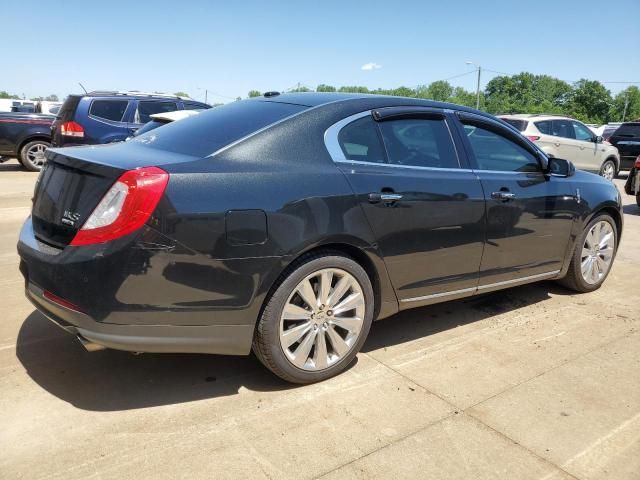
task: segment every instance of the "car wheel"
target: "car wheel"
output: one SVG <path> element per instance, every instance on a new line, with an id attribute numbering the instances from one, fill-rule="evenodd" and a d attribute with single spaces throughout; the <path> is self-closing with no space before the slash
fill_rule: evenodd
<path id="1" fill-rule="evenodd" d="M 607 277 L 613 262 L 617 249 L 617 232 L 614 220 L 607 214 L 601 214 L 592 220 L 584 230 L 576 245 L 567 274 L 560 282 L 566 287 L 579 292 L 589 292 L 598 289 Z"/>
<path id="2" fill-rule="evenodd" d="M 639 207 L 640 207 L 640 194 L 637 194 L 636 197 L 636 202 Z"/>
<path id="3" fill-rule="evenodd" d="M 612 181 L 616 175 L 616 166 L 614 161 L 610 160 L 606 160 L 602 165 L 600 172 L 600 175 L 608 180 Z"/>
<path id="4" fill-rule="evenodd" d="M 50 143 L 43 140 L 35 140 L 24 145 L 20 152 L 19 159 L 24 168 L 30 171 L 40 171 L 46 162 L 45 153 L 46 149 L 50 146 Z"/>
<path id="5" fill-rule="evenodd" d="M 352 259 L 333 252 L 323 252 L 304 257 L 286 271 L 264 308 L 256 329 L 253 345 L 253 350 L 262 363 L 280 378 L 293 383 L 304 384 L 316 382 L 332 377 L 347 368 L 365 341 L 373 319 L 374 297 L 371 281 L 363 268 Z"/>

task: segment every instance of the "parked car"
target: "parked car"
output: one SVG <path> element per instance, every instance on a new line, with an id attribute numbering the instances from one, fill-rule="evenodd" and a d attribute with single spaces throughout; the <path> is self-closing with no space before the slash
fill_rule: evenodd
<path id="1" fill-rule="evenodd" d="M 575 170 L 570 161 L 549 157 L 507 124 L 487 114 L 465 107 L 417 99 L 351 94 L 291 93 L 238 101 L 165 126 L 126 142 L 100 147 L 52 148 L 34 194 L 32 214 L 21 229 L 18 249 L 28 297 L 40 311 L 81 340 L 89 350 L 106 347 L 137 352 L 188 352 L 248 355 L 251 349 L 271 371 L 290 382 L 307 383 L 329 378 L 346 368 L 364 343 L 373 320 L 391 316 L 399 311 L 552 278 L 581 293 L 599 289 L 610 271 L 623 228 L 620 194 L 612 183 L 596 175 Z"/>
<path id="2" fill-rule="evenodd" d="M 571 160 L 577 168 L 599 174 L 611 181 L 618 173 L 620 169 L 620 161 L 618 150 L 610 145 L 603 142 L 603 138 L 594 134 L 586 125 L 572 118 L 555 115 L 505 115 L 500 118 L 515 127 L 526 137 L 537 144 L 547 155 Z"/>
<path id="3" fill-rule="evenodd" d="M 627 180 L 625 184 L 625 191 L 628 195 L 632 195 L 636 197 L 636 203 L 640 208 L 640 154 L 636 159 L 629 173 Z"/>
<path id="4" fill-rule="evenodd" d="M 135 92 L 97 91 L 82 95 L 70 95 L 63 104 L 52 126 L 51 136 L 53 146 L 59 147 L 64 146 L 102 144 L 123 141 L 151 119 L 150 114 L 180 110 L 205 109 L 211 108 L 207 104 L 186 98 L 167 95 Z"/>
<path id="5" fill-rule="evenodd" d="M 609 139 L 609 142 L 619 150 L 622 169 L 631 169 L 635 160 L 640 153 L 640 121 L 623 123 L 619 128 L 615 130 Z"/>
<path id="6" fill-rule="evenodd" d="M 46 160 L 44 154 L 51 141 L 50 135 L 51 127 L 55 117 L 50 115 L 17 113 L 0 113 L 0 163 L 16 156 L 24 168 L 31 171 L 39 171 Z"/>
<path id="7" fill-rule="evenodd" d="M 138 129 L 132 136 L 127 138 L 127 140 L 148 132 L 166 124 L 196 115 L 202 110 L 179 110 L 177 111 L 154 114 L 150 115 L 151 120 Z"/>
<path id="8" fill-rule="evenodd" d="M 610 138 L 613 133 L 622 124 L 620 123 L 610 123 L 606 125 L 605 124 L 604 128 L 602 132 L 602 136 L 605 141 L 609 141 Z"/>

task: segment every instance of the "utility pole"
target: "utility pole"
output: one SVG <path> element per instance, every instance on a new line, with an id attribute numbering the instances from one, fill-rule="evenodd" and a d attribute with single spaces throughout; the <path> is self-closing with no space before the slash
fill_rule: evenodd
<path id="1" fill-rule="evenodd" d="M 622 122 L 624 122 L 626 117 L 626 113 L 628 106 L 629 101 L 628 100 L 628 95 L 629 94 L 625 93 L 625 102 L 623 112 Z"/>
<path id="2" fill-rule="evenodd" d="M 209 90 L 205 89 L 205 104 L 208 104 L 207 100 L 208 98 L 208 91 Z"/>
<path id="3" fill-rule="evenodd" d="M 476 109 L 479 109 L 480 103 L 480 92 L 481 70 L 481 66 L 474 63 L 475 62 L 468 61 L 464 63 L 468 64 L 466 65 L 472 65 L 477 66 L 477 79 L 476 100 Z"/>

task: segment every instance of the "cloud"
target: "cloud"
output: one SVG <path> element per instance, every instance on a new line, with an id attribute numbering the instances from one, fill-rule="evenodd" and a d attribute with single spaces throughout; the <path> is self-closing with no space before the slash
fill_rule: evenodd
<path id="1" fill-rule="evenodd" d="M 364 64 L 361 68 L 362 70 L 367 71 L 375 70 L 383 68 L 381 67 L 383 66 L 373 62 L 372 62 Z"/>

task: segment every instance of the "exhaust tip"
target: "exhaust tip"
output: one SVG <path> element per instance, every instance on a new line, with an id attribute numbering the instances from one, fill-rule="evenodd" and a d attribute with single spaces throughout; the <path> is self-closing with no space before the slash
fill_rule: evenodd
<path id="1" fill-rule="evenodd" d="M 77 334 L 77 338 L 84 348 L 89 352 L 93 352 L 103 350 L 105 350 L 107 347 L 90 341 L 82 336 L 83 335 Z"/>

